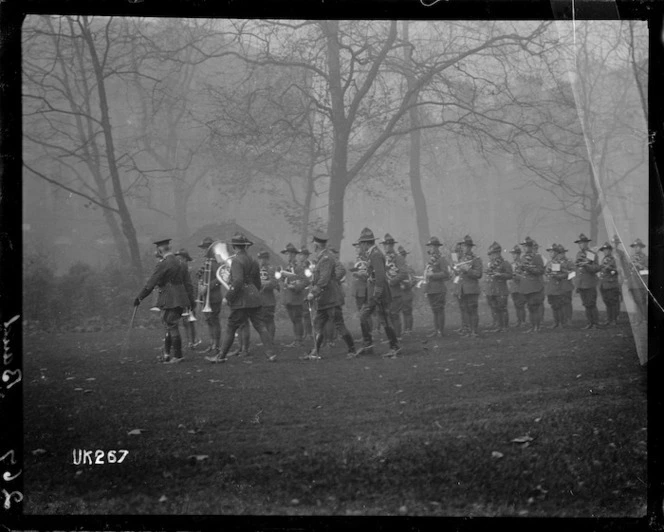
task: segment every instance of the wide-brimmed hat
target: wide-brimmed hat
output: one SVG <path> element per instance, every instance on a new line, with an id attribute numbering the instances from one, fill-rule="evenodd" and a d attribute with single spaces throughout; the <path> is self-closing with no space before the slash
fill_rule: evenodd
<path id="1" fill-rule="evenodd" d="M 438 238 L 434 236 L 432 236 L 426 244 L 426 246 L 435 246 L 439 247 L 443 245 L 442 244 Z"/>
<path id="2" fill-rule="evenodd" d="M 184 248 L 182 248 L 175 253 L 176 256 L 180 256 L 184 258 L 187 261 L 193 261 L 193 260 L 186 249 Z"/>
<path id="3" fill-rule="evenodd" d="M 397 243 L 392 236 L 388 233 L 386 233 L 384 238 L 381 244 L 393 244 Z"/>
<path id="4" fill-rule="evenodd" d="M 318 231 L 314 233 L 312 237 L 312 241 L 322 243 L 326 243 L 329 239 L 328 235 L 327 234 L 323 232 Z"/>
<path id="5" fill-rule="evenodd" d="M 474 247 L 475 245 L 470 235 L 466 235 L 463 239 L 458 242 L 458 244 L 464 245 L 467 246 Z"/>
<path id="6" fill-rule="evenodd" d="M 214 240 L 210 237 L 205 237 L 198 246 L 199 248 L 204 249 L 208 249 L 214 242 Z"/>
<path id="7" fill-rule="evenodd" d="M 258 253 L 257 258 L 261 259 L 266 258 L 264 259 L 270 258 L 270 254 L 267 250 L 263 250 Z"/>
<path id="8" fill-rule="evenodd" d="M 535 242 L 531 237 L 527 236 L 526 236 L 524 240 L 519 244 L 522 246 L 534 246 L 535 244 Z"/>
<path id="9" fill-rule="evenodd" d="M 607 249 L 613 249 L 613 246 L 609 243 L 611 242 L 606 241 L 599 249 L 599 251 L 603 251 Z"/>
<path id="10" fill-rule="evenodd" d="M 498 243 L 495 241 L 489 246 L 488 251 L 489 254 L 494 253 L 498 253 L 502 252 L 502 246 Z"/>
<path id="11" fill-rule="evenodd" d="M 365 227 L 361 232 L 360 236 L 357 241 L 358 243 L 363 242 L 371 242 L 376 240 L 374 234 L 370 229 Z"/>
<path id="12" fill-rule="evenodd" d="M 550 247 L 546 248 L 546 251 L 557 251 L 559 247 L 560 246 L 556 243 L 552 243 Z"/>
<path id="13" fill-rule="evenodd" d="M 254 244 L 242 233 L 237 231 L 233 236 L 231 240 L 231 246 L 243 246 L 248 247 Z"/>
<path id="14" fill-rule="evenodd" d="M 339 252 L 337 248 L 331 247 L 332 248 L 328 248 L 330 252 L 334 253 L 335 254 L 339 254 Z"/>
<path id="15" fill-rule="evenodd" d="M 293 244 L 289 242 L 286 246 L 281 252 L 282 254 L 291 253 L 299 253 L 299 251 Z"/>
<path id="16" fill-rule="evenodd" d="M 578 239 L 574 241 L 574 243 L 589 242 L 591 241 L 585 234 L 581 233 L 578 238 Z"/>
<path id="17" fill-rule="evenodd" d="M 308 256 L 312 254 L 311 253 L 308 249 L 307 247 L 302 247 L 298 252 L 298 254 L 304 255 Z"/>
<path id="18" fill-rule="evenodd" d="M 522 252 L 522 251 L 518 244 L 517 244 L 510 251 L 510 253 L 515 254 L 521 254 Z"/>
<path id="19" fill-rule="evenodd" d="M 634 242 L 629 246 L 632 247 L 638 247 L 645 248 L 646 246 L 642 241 L 641 239 L 637 238 L 636 238 Z"/>
<path id="20" fill-rule="evenodd" d="M 399 254 L 404 256 L 408 254 L 410 253 L 404 249 L 406 248 L 402 247 L 404 246 L 399 245 L 397 249 Z"/>
<path id="21" fill-rule="evenodd" d="M 154 241 L 153 244 L 157 246 L 161 246 L 168 245 L 171 241 L 173 239 L 169 238 L 163 238 L 163 237 Z"/>
<path id="22" fill-rule="evenodd" d="M 560 253 L 564 253 L 568 251 L 564 246 L 565 245 L 559 244 L 558 247 L 558 252 Z"/>

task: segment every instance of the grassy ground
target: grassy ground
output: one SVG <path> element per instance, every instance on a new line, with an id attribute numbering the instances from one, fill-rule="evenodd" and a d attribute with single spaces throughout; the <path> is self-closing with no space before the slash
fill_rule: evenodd
<path id="1" fill-rule="evenodd" d="M 187 354 L 187 361 L 174 367 L 156 364 L 160 330 L 134 329 L 124 358 L 119 350 L 125 333 L 31 334 L 24 339 L 25 404 L 25 512 L 68 514 L 270 514 L 544 516 L 644 516 L 646 496 L 646 410 L 645 373 L 638 363 L 629 324 L 606 330 L 582 331 L 580 316 L 573 330 L 546 331 L 534 336 L 516 330 L 475 339 L 461 338 L 450 332 L 445 339 L 426 342 L 424 326 L 404 341 L 403 358 L 383 361 L 379 355 L 346 361 L 344 348 L 338 346 L 317 363 L 298 360 L 302 353 L 282 348 L 277 363 L 266 362 L 259 346 L 248 359 L 232 359 L 224 365 L 208 365 L 200 353 Z M 73 449 L 130 450 L 123 464 L 73 466 Z M 280 324 L 277 339 L 290 342 L 290 327 Z M 359 331 L 358 324 L 351 320 L 350 330 Z M 127 434 L 135 429 L 144 429 L 140 435 Z"/>

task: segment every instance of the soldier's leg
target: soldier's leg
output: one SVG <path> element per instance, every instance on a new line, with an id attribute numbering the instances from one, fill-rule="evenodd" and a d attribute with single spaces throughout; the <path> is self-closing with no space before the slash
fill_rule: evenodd
<path id="1" fill-rule="evenodd" d="M 276 332 L 275 316 L 276 308 L 275 306 L 268 306 L 266 307 L 262 307 L 262 311 L 264 315 L 264 321 L 273 343 L 274 343 Z"/>
<path id="2" fill-rule="evenodd" d="M 161 314 L 161 319 L 164 330 L 164 334 L 162 352 L 162 361 L 170 358 L 172 346 L 172 340 L 170 332 L 170 329 L 167 318 L 167 314 L 168 310 L 164 309 Z"/>
<path id="3" fill-rule="evenodd" d="M 526 316 L 526 298 L 525 294 L 519 293 L 518 296 L 519 305 L 518 309 L 520 314 L 520 324 L 522 325 L 526 324 L 527 319 Z"/>
<path id="4" fill-rule="evenodd" d="M 496 302 L 497 324 L 497 330 L 502 331 L 506 328 L 505 320 L 505 316 L 507 305 L 507 296 L 501 295 L 496 296 Z"/>
<path id="5" fill-rule="evenodd" d="M 404 326 L 405 332 L 412 332 L 413 326 L 413 302 L 411 298 L 404 300 L 402 309 L 404 322 Z"/>
<path id="6" fill-rule="evenodd" d="M 309 305 L 305 303 L 302 307 L 302 311 L 303 319 L 302 323 L 303 325 L 303 338 L 312 338 L 314 334 L 312 327 L 312 320 L 309 311 Z"/>
<path id="7" fill-rule="evenodd" d="M 261 307 L 254 307 L 256 308 L 244 309 L 246 312 L 245 324 L 249 320 L 256 331 L 258 333 L 265 350 L 266 357 L 270 360 L 274 360 L 276 356 L 274 350 L 272 339 L 263 321 L 261 314 Z"/>
<path id="8" fill-rule="evenodd" d="M 239 332 L 240 348 L 240 352 L 244 353 L 248 353 L 250 345 L 250 329 L 248 321 L 240 328 Z"/>
<path id="9" fill-rule="evenodd" d="M 498 325 L 498 321 L 497 310 L 495 304 L 495 296 L 491 296 L 487 295 L 486 297 L 487 303 L 490 309 L 492 319 L 492 323 L 490 329 L 496 329 Z"/>
<path id="10" fill-rule="evenodd" d="M 314 349 L 312 353 L 318 356 L 324 341 L 327 333 L 326 331 L 330 316 L 328 311 L 332 309 L 317 309 L 314 321 Z"/>
<path id="11" fill-rule="evenodd" d="M 436 303 L 436 297 L 435 299 L 436 294 L 428 293 L 426 296 L 430 307 L 432 312 L 432 316 L 434 329 L 434 332 L 437 332 L 438 328 L 437 324 L 438 322 L 438 314 L 437 316 L 438 311 Z"/>
<path id="12" fill-rule="evenodd" d="M 479 316 L 478 312 L 479 300 L 479 294 L 468 294 L 469 298 L 469 302 L 468 303 L 470 323 L 471 329 L 474 335 L 477 336 L 479 332 Z"/>
<path id="13" fill-rule="evenodd" d="M 247 309 L 232 309 L 227 320 L 227 325 L 219 353 L 214 357 L 206 357 L 207 360 L 214 361 L 214 360 L 221 361 L 225 360 L 235 338 L 235 333 L 247 322 L 248 318 Z"/>
<path id="14" fill-rule="evenodd" d="M 440 335 L 444 337 L 445 319 L 445 311 L 446 295 L 443 291 L 442 293 L 436 294 L 435 303 L 437 319 L 436 328 Z"/>
<path id="15" fill-rule="evenodd" d="M 391 300 L 389 307 L 389 311 L 391 323 L 395 333 L 397 337 L 401 337 L 402 328 L 401 327 L 401 320 L 400 316 L 402 305 L 402 297 L 396 297 Z"/>
<path id="16" fill-rule="evenodd" d="M 343 317 L 343 311 L 341 306 L 336 306 L 338 307 L 334 307 L 333 318 L 336 330 L 339 335 L 345 343 L 346 343 L 349 355 L 355 355 L 355 350 L 354 341 L 352 336 L 346 327 Z"/>
<path id="17" fill-rule="evenodd" d="M 219 351 L 221 340 L 221 325 L 220 320 L 221 306 L 221 302 L 216 302 L 211 304 L 211 312 L 207 313 L 206 319 L 208 320 L 208 327 L 212 344 L 210 349 L 213 351 Z"/>
<path id="18" fill-rule="evenodd" d="M 367 300 L 361 309 L 360 316 L 360 323 L 364 346 L 366 348 L 373 345 L 372 336 L 372 326 L 371 322 L 373 319 L 373 315 L 375 311 L 375 304 L 370 304 Z"/>
<path id="19" fill-rule="evenodd" d="M 166 326 L 168 334 L 171 340 L 171 349 L 173 358 L 178 360 L 182 358 L 182 339 L 180 335 L 179 326 L 183 309 L 179 307 L 164 310 L 163 320 Z"/>
<path id="20" fill-rule="evenodd" d="M 392 324 L 388 306 L 384 304 L 378 305 L 379 316 L 384 327 L 387 336 L 389 341 L 390 348 L 394 349 L 398 349 L 398 340 L 394 329 Z"/>

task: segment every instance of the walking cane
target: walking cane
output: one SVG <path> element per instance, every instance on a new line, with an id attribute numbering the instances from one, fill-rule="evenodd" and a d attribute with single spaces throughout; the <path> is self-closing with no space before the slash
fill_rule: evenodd
<path id="1" fill-rule="evenodd" d="M 126 347 L 129 339 L 130 333 L 133 327 L 134 320 L 138 309 L 138 306 L 134 306 L 134 308 L 128 331 L 127 332 L 126 336 L 121 349 L 121 356 L 125 357 L 124 356 L 126 351 Z"/>

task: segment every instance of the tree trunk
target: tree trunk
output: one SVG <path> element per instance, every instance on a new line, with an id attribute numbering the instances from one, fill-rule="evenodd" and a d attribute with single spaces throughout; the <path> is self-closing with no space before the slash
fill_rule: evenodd
<path id="1" fill-rule="evenodd" d="M 178 242 L 182 243 L 187 239 L 190 234 L 187 217 L 187 210 L 188 196 L 187 191 L 179 178 L 175 177 L 173 181 L 174 204 L 176 227 L 176 237 Z"/>
<path id="2" fill-rule="evenodd" d="M 346 174 L 337 168 L 337 175 L 333 172 L 331 177 L 328 198 L 328 234 L 330 246 L 339 249 L 344 236 L 344 202 L 346 186 Z"/>
<path id="3" fill-rule="evenodd" d="M 99 98 L 100 118 L 104 135 L 106 155 L 113 189 L 114 197 L 117 204 L 123 233 L 127 241 L 134 270 L 138 277 L 142 278 L 143 274 L 140 251 L 133 222 L 125 201 L 115 157 L 113 136 L 105 87 L 105 78 L 92 36 L 87 26 L 87 18 L 83 17 L 81 24 L 82 35 L 88 46 L 97 83 L 97 90 Z"/>
<path id="4" fill-rule="evenodd" d="M 315 159 L 313 155 L 310 163 L 305 185 L 305 195 L 302 216 L 301 241 L 301 247 L 305 247 L 307 245 L 307 241 L 309 237 L 309 224 L 311 212 L 311 206 L 314 188 L 313 177 L 315 166 Z"/>
<path id="5" fill-rule="evenodd" d="M 410 163 L 409 174 L 411 190 L 414 204 L 420 249 L 423 263 L 427 263 L 427 251 L 426 244 L 430 235 L 428 211 L 421 180 L 421 139 L 422 133 L 420 128 L 421 122 L 418 107 L 413 107 L 409 110 L 410 126 L 412 130 L 410 134 Z M 409 91 L 414 89 L 416 81 L 410 69 L 411 62 L 410 47 L 404 47 L 404 58 L 406 62 L 406 73 L 407 87 Z M 403 38 L 407 43 L 409 38 L 408 29 L 408 21 L 403 21 Z M 414 92 L 409 104 L 414 105 L 417 101 L 419 93 Z"/>

